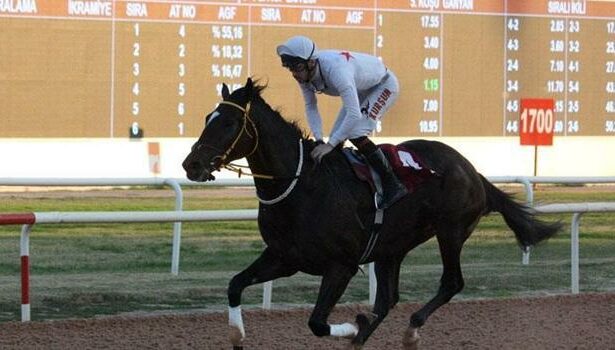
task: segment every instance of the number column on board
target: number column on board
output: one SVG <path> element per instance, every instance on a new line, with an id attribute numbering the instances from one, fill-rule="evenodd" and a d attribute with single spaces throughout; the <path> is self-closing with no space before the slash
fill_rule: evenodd
<path id="1" fill-rule="evenodd" d="M 529 62 L 522 62 L 519 50 L 521 45 L 520 40 L 520 35 L 522 23 L 522 18 L 518 15 L 505 16 L 504 21 L 505 30 L 504 41 L 505 54 L 504 75 L 504 89 L 503 94 L 505 107 L 504 105 L 503 135 L 514 135 L 518 133 L 519 129 L 520 99 L 522 95 L 519 92 L 519 80 L 521 76 L 520 72 L 522 65 L 529 64 Z"/>
<path id="2" fill-rule="evenodd" d="M 567 71 L 566 78 L 566 106 L 565 121 L 566 135 L 576 135 L 582 133 L 581 123 L 585 128 L 585 123 L 582 122 L 583 116 L 587 114 L 588 105 L 583 104 L 581 98 L 581 88 L 584 94 L 591 87 L 581 80 L 581 69 L 585 70 L 587 61 L 583 59 L 588 49 L 582 39 L 589 28 L 588 23 L 578 18 L 566 18 L 566 67 Z"/>
<path id="3" fill-rule="evenodd" d="M 615 135 L 615 7 L 615 3 L 609 2 L 598 3 L 592 2 L 587 4 L 587 14 L 588 19 L 580 18 L 580 30 L 578 34 L 581 44 L 579 81 L 581 90 L 580 101 L 582 111 L 578 119 L 582 127 L 578 133 L 582 135 Z"/>
<path id="4" fill-rule="evenodd" d="M 604 70 L 605 81 L 604 82 L 604 89 L 606 96 L 602 101 L 601 106 L 604 105 L 604 110 L 603 112 L 605 124 L 605 132 L 610 135 L 615 135 L 615 21 L 609 20 L 604 23 L 608 38 L 605 44 L 604 49 L 607 54 L 604 58 L 602 67 Z"/>
<path id="5" fill-rule="evenodd" d="M 386 63 L 395 73 L 399 80 L 401 92 L 397 102 L 383 122 L 383 130 L 393 130 L 386 136 L 438 136 L 440 132 L 442 74 L 441 73 L 441 61 L 442 35 L 441 31 L 442 15 L 429 7 L 422 7 L 422 2 L 401 3 L 393 0 L 383 0 L 378 2 L 377 27 L 377 35 L 383 38 L 382 44 L 378 51 Z M 402 33 L 403 40 L 399 38 Z"/>
<path id="6" fill-rule="evenodd" d="M 177 117 L 175 129 L 179 136 L 195 137 L 199 135 L 203 129 L 205 116 L 214 109 L 221 98 L 220 94 L 222 83 L 226 83 L 231 89 L 235 89 L 243 84 L 247 76 L 247 38 L 248 32 L 245 25 L 248 21 L 247 8 L 231 4 L 227 5 L 199 4 L 190 3 L 182 6 L 194 6 L 196 10 L 194 20 L 176 26 L 175 54 L 178 60 L 174 63 L 177 67 L 174 94 L 177 98 L 174 112 Z"/>
<path id="7" fill-rule="evenodd" d="M 207 66 L 209 70 L 206 81 L 214 82 L 211 86 L 205 86 L 204 91 L 215 94 L 216 102 L 220 99 L 222 86 L 225 82 L 231 91 L 235 90 L 244 85 L 250 73 L 248 65 L 250 52 L 248 44 L 249 36 L 248 22 L 249 18 L 249 7 L 232 5 L 211 6 L 210 13 L 215 14 L 215 18 L 210 19 L 214 23 L 208 27 L 208 31 L 203 38 L 207 45 Z"/>
<path id="8" fill-rule="evenodd" d="M 114 123 L 113 137 L 122 138 L 133 138 L 161 136 L 154 130 L 158 128 L 154 120 L 162 107 L 158 89 L 168 77 L 162 76 L 160 68 L 162 63 L 166 58 L 159 46 L 169 40 L 169 36 L 164 36 L 162 28 L 155 20 L 160 14 L 161 10 L 150 3 L 140 2 L 119 2 L 115 4 L 114 53 Z"/>
<path id="9" fill-rule="evenodd" d="M 554 132 L 561 135 L 565 133 L 566 103 L 566 93 L 567 89 L 566 72 L 567 66 L 566 19 L 562 17 L 544 16 L 546 9 L 546 2 L 537 3 L 532 6 L 523 6 L 523 4 L 509 2 L 507 11 L 509 15 L 506 20 L 507 35 L 506 40 L 506 98 L 506 115 L 504 127 L 505 135 L 518 135 L 519 102 L 520 98 L 552 98 L 555 102 L 555 115 Z"/>

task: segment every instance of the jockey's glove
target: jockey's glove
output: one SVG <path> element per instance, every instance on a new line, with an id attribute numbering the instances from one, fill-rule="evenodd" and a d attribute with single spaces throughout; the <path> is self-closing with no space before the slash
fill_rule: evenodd
<path id="1" fill-rule="evenodd" d="M 328 143 L 324 143 L 317 146 L 313 149 L 310 155 L 317 163 L 320 163 L 323 157 L 334 149 L 332 145 Z"/>

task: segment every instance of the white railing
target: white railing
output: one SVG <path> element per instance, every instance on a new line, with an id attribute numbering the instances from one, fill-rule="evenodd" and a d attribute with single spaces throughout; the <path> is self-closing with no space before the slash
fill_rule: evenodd
<path id="1" fill-rule="evenodd" d="M 257 219 L 257 210 L 205 211 L 182 211 L 183 195 L 180 185 L 233 186 L 254 186 L 252 179 L 221 179 L 214 182 L 202 184 L 183 179 L 143 178 L 94 179 L 68 178 L 0 178 L 0 186 L 158 186 L 167 185 L 172 187 L 175 192 L 175 212 L 60 212 L 19 214 L 15 216 L 0 215 L 0 224 L 24 224 L 21 237 L 22 261 L 22 289 L 29 286 L 29 282 L 24 280 L 24 269 L 28 270 L 28 259 L 24 259 L 29 251 L 29 234 L 33 223 L 89 223 L 112 222 L 174 222 L 172 257 L 172 273 L 177 275 L 179 270 L 179 257 L 181 237 L 181 222 L 186 221 L 251 220 Z M 593 211 L 615 211 L 615 203 L 574 203 L 570 204 L 555 204 L 537 207 L 538 211 L 549 213 L 574 213 L 571 231 L 571 289 L 573 293 L 579 293 L 578 230 L 580 217 L 583 213 Z M 526 190 L 526 200 L 530 205 L 533 201 L 533 183 L 579 184 L 586 183 L 615 183 L 615 177 L 490 177 L 489 180 L 495 183 L 523 183 Z M 376 281 L 372 263 L 369 267 L 370 290 L 369 295 L 370 304 L 375 303 Z M 271 281 L 264 284 L 263 308 L 271 308 Z M 29 302 L 25 308 L 22 300 L 22 320 L 29 320 Z M 529 261 L 529 252 L 522 258 L 526 265 Z"/>
<path id="2" fill-rule="evenodd" d="M 188 180 L 167 178 L 0 178 L 0 186 L 44 186 L 48 187 L 61 186 L 71 187 L 84 186 L 169 186 L 175 191 L 175 210 L 179 212 L 183 211 L 183 193 L 179 182 L 185 183 L 189 182 Z M 180 248 L 181 242 L 181 220 L 173 224 L 173 238 L 171 264 L 171 271 L 174 275 L 178 275 L 179 271 Z"/>
<path id="3" fill-rule="evenodd" d="M 175 191 L 175 211 L 182 211 L 183 203 L 183 195 L 181 186 L 253 187 L 254 183 L 251 178 L 237 179 L 217 179 L 216 181 L 203 183 L 193 182 L 184 178 L 0 178 L 0 186 L 169 186 Z M 486 178 L 493 183 L 518 183 L 524 185 L 526 204 L 532 206 L 534 202 L 533 185 L 541 183 L 558 184 L 584 184 L 615 183 L 615 177 L 543 177 L 521 176 L 493 176 Z M 181 238 L 181 222 L 175 222 L 173 229 L 173 238 L 171 260 L 171 274 L 178 275 L 179 269 Z M 522 264 L 529 265 L 530 249 L 522 253 Z M 373 266 L 370 265 L 369 273 L 370 279 L 375 279 Z M 375 302 L 375 289 L 370 294 L 370 303 Z"/>
<path id="4" fill-rule="evenodd" d="M 615 183 L 615 176 L 601 177 L 557 177 L 535 176 L 494 176 L 486 178 L 493 183 L 519 183 L 524 185 L 526 197 L 526 203 L 532 205 L 534 201 L 534 194 L 533 190 L 534 184 L 563 184 L 567 185 L 576 184 L 598 184 Z"/>
<path id="5" fill-rule="evenodd" d="M 33 178 L 0 178 L 0 186 L 121 186 L 169 186 L 175 191 L 175 211 L 182 211 L 183 205 L 183 194 L 181 186 L 253 187 L 254 183 L 251 178 L 237 179 L 218 179 L 212 182 L 201 183 L 193 182 L 184 178 Z M 494 176 L 486 178 L 493 183 L 519 183 L 524 185 L 527 205 L 532 205 L 534 200 L 533 189 L 533 184 L 543 183 L 558 184 L 615 183 L 615 177 L 541 177 L 519 176 Z M 174 222 L 173 231 L 173 238 L 171 260 L 171 274 L 178 275 L 179 269 L 181 238 L 181 222 Z M 522 264 L 529 265 L 529 250 L 522 254 Z M 370 302 L 373 303 L 375 299 L 375 289 L 370 294 Z M 370 279 L 375 279 L 373 268 L 370 264 Z"/>
<path id="6" fill-rule="evenodd" d="M 579 228 L 581 215 L 590 212 L 615 212 L 615 202 L 595 202 L 593 203 L 580 203 L 558 204 L 552 204 L 535 207 L 538 212 L 545 213 L 573 213 L 571 225 L 571 291 L 574 295 L 579 293 Z"/>
<path id="7" fill-rule="evenodd" d="M 193 182 L 189 180 L 180 178 L 0 178 L 0 186 L 17 186 L 74 187 L 89 186 L 87 187 L 102 186 L 168 186 L 172 188 L 175 194 L 175 210 L 179 212 L 183 211 L 183 193 L 181 185 L 217 186 L 221 187 L 226 186 L 254 186 L 252 179 L 221 179 L 214 182 L 202 183 Z M 176 221 L 173 226 L 173 235 L 171 261 L 171 273 L 175 275 L 179 275 L 179 269 L 181 238 L 181 221 Z"/>
<path id="8" fill-rule="evenodd" d="M 20 242 L 21 258 L 22 313 L 22 321 L 30 321 L 29 282 L 29 235 L 34 224 L 83 223 L 138 222 L 178 222 L 189 221 L 254 220 L 257 216 L 257 209 L 243 210 L 183 211 L 125 212 L 51 212 L 12 214 L 0 214 L 0 224 L 23 224 Z M 566 204 L 553 204 L 536 207 L 537 211 L 543 213 L 574 213 L 571 228 L 571 290 L 573 294 L 579 293 L 579 226 L 581 214 L 589 212 L 615 212 L 615 203 L 568 203 Z M 267 281 L 264 285 L 263 300 L 263 308 L 267 309 L 271 308 L 272 288 L 272 283 Z M 371 298 L 375 298 L 376 280 L 373 276 L 373 264 L 370 264 L 370 303 L 374 304 Z"/>
<path id="9" fill-rule="evenodd" d="M 9 214 L 0 214 L 0 225 L 15 224 L 22 224 L 20 243 L 21 277 L 21 292 L 22 297 L 21 314 L 22 321 L 30 321 L 29 268 L 29 237 L 34 224 L 85 223 L 92 223 L 165 222 L 204 221 L 254 220 L 257 216 L 257 209 L 249 210 L 234 210 L 228 211 L 224 210 L 202 211 L 184 211 L 120 212 L 52 212 Z M 271 283 L 269 283 L 265 295 L 269 295 L 267 305 L 271 305 Z"/>

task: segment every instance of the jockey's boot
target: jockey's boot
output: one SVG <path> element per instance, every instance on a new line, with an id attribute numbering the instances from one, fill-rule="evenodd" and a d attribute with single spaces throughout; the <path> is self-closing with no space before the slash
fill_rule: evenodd
<path id="1" fill-rule="evenodd" d="M 366 156 L 368 163 L 377 171 L 381 178 L 383 197 L 379 204 L 379 209 L 386 209 L 403 197 L 408 193 L 407 188 L 400 181 L 395 174 L 388 160 L 381 149 L 377 148 L 376 150 Z"/>

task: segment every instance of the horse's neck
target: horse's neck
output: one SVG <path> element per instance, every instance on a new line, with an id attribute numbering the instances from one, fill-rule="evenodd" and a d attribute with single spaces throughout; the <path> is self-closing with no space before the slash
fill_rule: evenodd
<path id="1" fill-rule="evenodd" d="M 252 172 L 259 174 L 269 175 L 279 179 L 287 179 L 295 176 L 302 157 L 305 164 L 305 149 L 302 156 L 299 152 L 301 139 L 288 123 L 278 118 L 273 118 L 260 115 L 254 117 L 258 131 L 258 145 L 254 154 L 248 157 L 248 162 Z M 257 186 L 268 187 L 284 186 L 287 181 L 266 181 L 256 181 Z M 259 108 L 261 115 L 265 109 Z"/>

